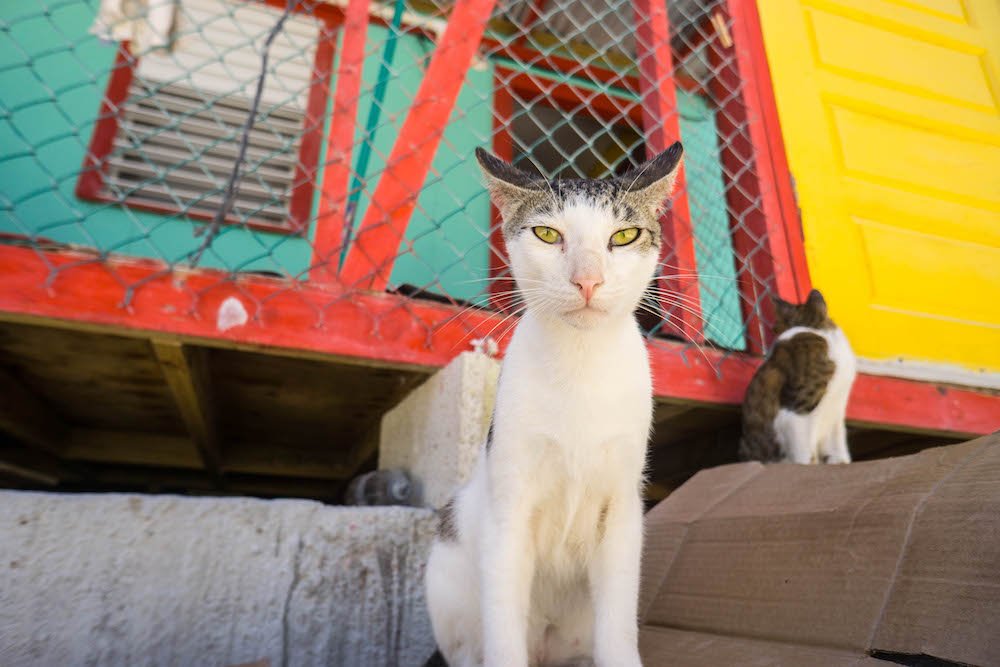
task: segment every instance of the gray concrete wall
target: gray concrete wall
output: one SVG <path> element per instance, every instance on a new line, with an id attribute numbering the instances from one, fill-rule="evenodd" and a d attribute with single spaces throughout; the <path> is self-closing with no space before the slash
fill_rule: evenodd
<path id="1" fill-rule="evenodd" d="M 100 665 L 218 667 L 267 658 L 273 666 L 418 666 L 434 651 L 424 600 L 422 576 L 434 524 L 431 511 L 408 508 L 337 508 L 306 501 L 122 495 L 71 495 L 0 492 L 0 665 L 6 667 Z"/>

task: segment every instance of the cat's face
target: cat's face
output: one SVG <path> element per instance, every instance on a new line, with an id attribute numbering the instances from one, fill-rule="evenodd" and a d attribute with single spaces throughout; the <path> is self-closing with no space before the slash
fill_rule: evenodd
<path id="1" fill-rule="evenodd" d="M 783 332 L 795 326 L 807 327 L 817 329 L 831 329 L 836 326 L 829 317 L 826 302 L 820 291 L 813 289 L 804 304 L 793 304 L 778 298 L 774 299 L 776 314 L 775 334 L 779 335 Z"/>
<path id="2" fill-rule="evenodd" d="M 556 316 L 579 328 L 590 328 L 610 319 L 632 314 L 652 277 L 658 261 L 661 238 L 659 216 L 673 188 L 682 152 L 681 143 L 675 143 L 667 151 L 622 177 L 599 180 L 578 179 L 549 181 L 518 169 L 479 149 L 476 155 L 485 174 L 492 197 L 503 218 L 503 232 L 513 275 L 529 310 L 542 315 Z"/>

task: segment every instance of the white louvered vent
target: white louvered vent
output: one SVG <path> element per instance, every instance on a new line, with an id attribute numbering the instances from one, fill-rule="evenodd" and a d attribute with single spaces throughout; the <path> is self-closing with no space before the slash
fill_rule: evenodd
<path id="1" fill-rule="evenodd" d="M 262 4 L 227 0 L 183 0 L 179 4 L 175 44 L 170 54 L 145 56 L 139 61 L 126 102 L 118 115 L 118 128 L 111 153 L 106 160 L 105 193 L 119 200 L 193 214 L 214 215 L 222 203 L 258 79 L 261 46 L 282 12 Z M 318 23 L 310 17 L 292 15 L 272 45 L 267 78 L 254 128 L 250 133 L 242 179 L 231 214 L 239 220 L 289 225 L 289 204 L 294 183 L 319 31 Z"/>

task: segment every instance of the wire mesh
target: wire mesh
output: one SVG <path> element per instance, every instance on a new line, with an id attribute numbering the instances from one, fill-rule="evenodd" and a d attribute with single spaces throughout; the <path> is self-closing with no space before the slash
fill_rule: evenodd
<path id="1" fill-rule="evenodd" d="M 737 351 L 749 349 L 751 339 L 766 339 L 766 305 L 774 278 L 758 269 L 768 241 L 747 220 L 762 213 L 759 192 L 746 189 L 747 176 L 767 185 L 745 145 L 750 117 L 732 112 L 744 91 L 734 77 L 731 24 L 721 0 L 668 0 L 666 43 L 652 44 L 633 0 L 500 0 L 493 9 L 454 102 L 441 95 L 451 112 L 441 134 L 428 127 L 410 149 L 431 141 L 434 156 L 405 214 L 387 207 L 379 187 L 395 177 L 408 157 L 401 132 L 408 115 L 420 104 L 438 103 L 436 85 L 424 86 L 430 62 L 445 48 L 446 28 L 459 6 L 442 0 L 392 0 L 367 4 L 359 91 L 345 111 L 336 106 L 338 85 L 354 76 L 345 37 L 345 4 L 295 0 L 32 0 L 0 6 L 0 243 L 33 247 L 41 254 L 70 249 L 83 252 L 81 262 L 101 263 L 117 276 L 125 306 L 145 287 L 115 269 L 120 257 L 156 259 L 163 272 L 213 270 L 222 282 L 246 274 L 271 276 L 285 293 L 309 285 L 331 285 L 330 302 L 372 288 L 398 295 L 394 308 L 407 313 L 422 299 L 493 311 L 508 305 L 494 296 L 508 275 L 496 218 L 474 162 L 474 147 L 483 146 L 548 177 L 598 177 L 621 173 L 644 160 L 657 135 L 684 140 L 686 180 L 670 216 L 675 238 L 692 240 L 694 265 L 668 246 L 660 271 L 679 291 L 674 304 L 657 303 L 664 313 L 642 318 L 650 340 L 674 339 Z M 358 239 L 390 226 L 399 243 L 369 260 L 361 275 L 343 269 L 366 250 Z M 648 114 L 650 90 L 676 98 L 666 117 Z M 349 150 L 336 151 L 337 122 L 348 127 Z M 336 328 L 317 306 L 315 327 Z M 677 325 L 684 317 L 696 322 L 693 333 Z M 68 265 L 52 263 L 50 281 Z M 667 60 L 643 70 L 650 57 Z M 330 184 L 346 172 L 342 188 Z M 649 81 L 647 71 L 666 73 Z"/>

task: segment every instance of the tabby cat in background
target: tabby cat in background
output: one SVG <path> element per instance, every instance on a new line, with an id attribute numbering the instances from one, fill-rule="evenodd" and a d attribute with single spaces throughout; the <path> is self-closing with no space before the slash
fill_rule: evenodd
<path id="1" fill-rule="evenodd" d="M 804 304 L 797 305 L 776 299 L 776 332 L 778 336 L 771 353 L 755 374 L 748 387 L 742 406 L 743 432 L 739 450 L 741 459 L 769 462 L 782 461 L 797 463 L 847 463 L 851 461 L 846 435 L 845 414 L 850 391 L 856 374 L 856 358 L 844 333 L 829 317 L 826 303 L 819 290 L 813 290 Z"/>

